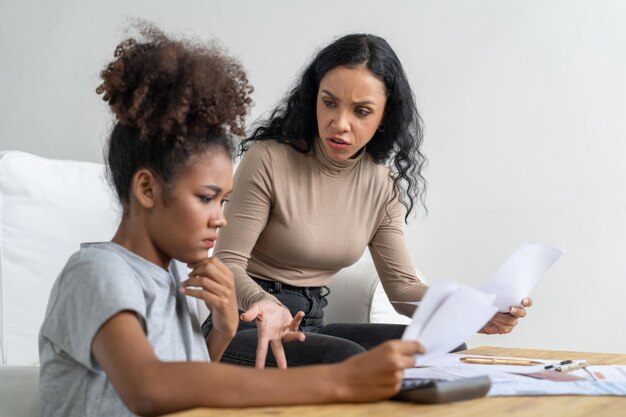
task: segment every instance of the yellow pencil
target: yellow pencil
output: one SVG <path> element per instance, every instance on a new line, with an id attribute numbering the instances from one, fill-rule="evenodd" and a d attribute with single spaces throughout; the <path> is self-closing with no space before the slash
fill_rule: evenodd
<path id="1" fill-rule="evenodd" d="M 482 364 L 505 365 L 509 365 L 530 366 L 543 364 L 543 362 L 534 361 L 530 360 L 514 359 L 485 358 L 463 357 L 459 359 L 464 363 L 475 364 Z"/>

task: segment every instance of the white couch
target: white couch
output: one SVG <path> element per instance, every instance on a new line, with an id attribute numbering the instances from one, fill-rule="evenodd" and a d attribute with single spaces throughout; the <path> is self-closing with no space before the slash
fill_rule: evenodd
<path id="1" fill-rule="evenodd" d="M 53 282 L 69 256 L 78 249 L 80 242 L 110 240 L 117 225 L 119 210 L 115 199 L 104 179 L 104 170 L 101 164 L 74 161 L 52 160 L 17 151 L 0 151 L 0 417 L 33 417 L 41 414 L 38 392 L 38 357 L 37 334 L 45 312 L 49 292 Z M 340 272 L 333 281 L 326 314 L 326 322 L 387 322 L 406 323 L 407 319 L 396 314 L 382 290 L 369 256 L 365 255 L 357 264 Z"/>

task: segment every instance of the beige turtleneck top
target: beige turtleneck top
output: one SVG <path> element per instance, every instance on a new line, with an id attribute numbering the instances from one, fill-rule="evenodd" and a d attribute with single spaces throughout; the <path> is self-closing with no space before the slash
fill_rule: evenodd
<path id="1" fill-rule="evenodd" d="M 387 167 L 376 163 L 363 149 L 355 158 L 337 162 L 329 158 L 322 144 L 317 140 L 312 151 L 306 154 L 296 151 L 292 146 L 269 140 L 255 143 L 245 154 L 235 174 L 233 191 L 224 211 L 228 224 L 221 232 L 214 252 L 234 273 L 239 307 L 244 310 L 255 302 L 265 299 L 279 301 L 258 286 L 250 277 L 272 280 L 294 286 L 322 286 L 327 284 L 335 273 L 359 260 L 367 245 L 384 289 L 392 301 L 415 301 L 421 299 L 426 287 L 417 277 L 403 236 L 403 207 L 397 198 L 390 202 L 393 188 Z M 407 315 L 413 309 L 398 309 Z"/>

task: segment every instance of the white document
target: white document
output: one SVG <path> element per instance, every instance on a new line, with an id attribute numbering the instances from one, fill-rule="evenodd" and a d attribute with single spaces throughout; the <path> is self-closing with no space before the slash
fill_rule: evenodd
<path id="1" fill-rule="evenodd" d="M 466 369 L 470 372 L 474 372 L 482 374 L 503 373 L 525 374 L 544 371 L 547 365 L 559 364 L 560 360 L 537 359 L 530 358 L 508 357 L 501 357 L 452 353 L 449 353 L 422 361 L 423 366 Z M 541 364 L 529 366 L 513 365 L 487 364 L 473 364 L 460 361 L 461 357 L 482 358 L 489 358 L 523 360 L 542 362 Z M 585 361 L 573 361 L 577 363 L 581 363 Z"/>
<path id="2" fill-rule="evenodd" d="M 412 321 L 406 328 L 402 338 L 404 340 L 419 340 L 418 336 L 421 332 L 423 325 L 428 321 L 441 305 L 445 298 L 449 296 L 458 286 L 452 282 L 440 281 L 441 282 L 436 282 L 428 288 L 420 303 L 420 307 L 416 309 L 412 317 Z"/>
<path id="3" fill-rule="evenodd" d="M 626 365 L 610 365 L 608 366 L 587 366 L 583 369 L 576 370 L 568 373 L 577 376 L 582 377 L 588 380 L 618 382 L 626 383 Z"/>
<path id="4" fill-rule="evenodd" d="M 483 372 L 479 370 L 461 366 L 450 366 L 438 367 L 432 367 L 410 368 L 404 370 L 404 379 L 427 379 L 450 380 L 454 380 L 486 375 L 488 375 L 492 381 L 521 379 L 523 380 L 529 377 L 492 370 L 489 372 Z"/>
<path id="5" fill-rule="evenodd" d="M 521 306 L 521 301 L 524 297 L 528 296 L 544 272 L 560 258 L 564 251 L 559 249 L 538 243 L 525 242 L 512 253 L 495 275 L 482 286 L 482 290 L 496 295 L 495 304 L 500 312 L 508 312 L 509 306 Z"/>
<path id="6" fill-rule="evenodd" d="M 550 268 L 563 254 L 562 250 L 539 243 L 523 242 L 509 257 L 493 277 L 488 280 L 480 289 L 488 293 L 496 294 L 495 304 L 500 312 L 508 312 L 509 306 L 521 306 L 521 301 L 524 297 L 528 296 L 546 270 Z M 421 306 L 421 301 L 391 301 L 392 304 L 400 303 Z"/>
<path id="7" fill-rule="evenodd" d="M 497 309 L 492 303 L 495 296 L 487 293 L 450 282 L 435 282 L 426 292 L 420 306 L 413 315 L 412 322 L 406 327 L 402 340 L 417 340 L 426 348 L 426 353 L 422 355 L 416 355 L 416 365 L 419 365 L 437 356 L 445 354 L 461 344 L 482 328 L 485 324 L 495 313 Z"/>
<path id="8" fill-rule="evenodd" d="M 428 364 L 432 359 L 445 354 L 461 344 L 482 328 L 497 311 L 507 312 L 510 306 L 520 305 L 522 299 L 529 295 L 541 276 L 562 254 L 561 250 L 538 243 L 524 243 L 511 254 L 499 271 L 478 290 L 469 288 L 453 282 L 436 282 L 429 287 L 414 314 L 402 337 L 403 340 L 418 340 L 426 348 L 425 355 L 416 355 L 416 365 Z"/>
<path id="9" fill-rule="evenodd" d="M 626 396 L 626 383 L 622 382 L 596 382 L 590 381 L 560 382 L 536 379 L 532 378 L 524 378 L 526 379 L 504 380 L 492 381 L 491 389 L 486 396 L 539 396 L 562 395 L 599 395 Z"/>

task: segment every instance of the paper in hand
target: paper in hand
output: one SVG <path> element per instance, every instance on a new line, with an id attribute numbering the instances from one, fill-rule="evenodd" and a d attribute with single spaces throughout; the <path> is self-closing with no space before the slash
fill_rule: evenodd
<path id="1" fill-rule="evenodd" d="M 538 243 L 525 242 L 512 253 L 495 275 L 482 286 L 481 290 L 497 295 L 494 303 L 500 312 L 508 312 L 510 306 L 521 306 L 521 301 L 524 297 L 528 296 L 544 272 L 554 264 L 563 254 L 562 250 Z"/>
<path id="2" fill-rule="evenodd" d="M 444 354 L 457 347 L 483 327 L 498 309 L 491 303 L 496 296 L 451 282 L 435 282 L 426 292 L 420 306 L 413 315 L 413 321 L 406 327 L 402 340 L 417 340 L 427 349 L 425 354 L 416 356 L 416 365 L 422 364 L 434 357 Z"/>

